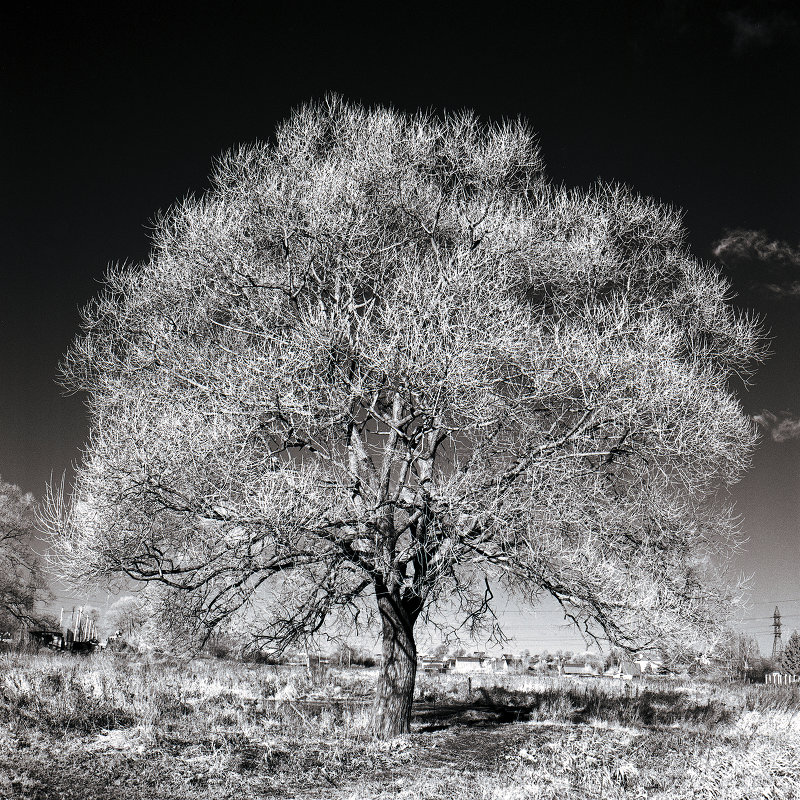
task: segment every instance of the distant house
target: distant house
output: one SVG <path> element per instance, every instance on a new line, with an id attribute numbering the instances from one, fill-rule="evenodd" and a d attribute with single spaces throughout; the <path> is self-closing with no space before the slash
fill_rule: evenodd
<path id="1" fill-rule="evenodd" d="M 567 663 L 563 665 L 562 672 L 563 675 L 568 675 L 588 677 L 597 676 L 598 672 L 597 668 L 591 664 L 571 663 Z"/>
<path id="2" fill-rule="evenodd" d="M 633 660 L 624 659 L 621 664 L 611 667 L 605 674 L 609 676 L 616 677 L 628 680 L 636 678 L 641 678 L 643 673 L 639 664 Z"/>
<path id="3" fill-rule="evenodd" d="M 523 661 L 522 659 L 511 654 L 504 653 L 501 657 L 495 659 L 495 671 L 505 673 L 519 672 L 523 670 Z"/>
<path id="4" fill-rule="evenodd" d="M 422 656 L 418 660 L 418 669 L 425 672 L 432 673 L 442 673 L 447 671 L 448 660 L 434 657 Z"/>
<path id="5" fill-rule="evenodd" d="M 494 669 L 494 659 L 487 657 L 484 653 L 481 653 L 470 656 L 456 656 L 453 671 L 457 673 L 486 672 L 492 672 Z"/>
<path id="6" fill-rule="evenodd" d="M 478 652 L 471 655 L 461 655 L 453 657 L 437 657 L 424 654 L 419 655 L 417 661 L 417 668 L 419 672 L 434 673 L 473 673 L 477 672 L 486 673 L 509 673 L 522 671 L 523 661 L 512 654 L 504 654 L 500 656 L 490 656 L 483 652 Z"/>
<path id="7" fill-rule="evenodd" d="M 645 658 L 635 659 L 633 663 L 639 666 L 640 671 L 642 675 L 655 675 L 660 674 L 663 670 L 663 665 L 661 662 Z"/>

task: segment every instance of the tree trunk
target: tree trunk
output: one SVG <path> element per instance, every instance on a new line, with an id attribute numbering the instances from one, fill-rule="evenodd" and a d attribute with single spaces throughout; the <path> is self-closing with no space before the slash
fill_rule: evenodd
<path id="1" fill-rule="evenodd" d="M 374 709 L 373 731 L 378 738 L 387 739 L 409 732 L 417 663 L 417 655 L 413 632 L 413 627 L 417 614 L 406 606 L 399 597 L 379 588 L 377 592 L 377 601 L 382 624 L 382 662 Z"/>

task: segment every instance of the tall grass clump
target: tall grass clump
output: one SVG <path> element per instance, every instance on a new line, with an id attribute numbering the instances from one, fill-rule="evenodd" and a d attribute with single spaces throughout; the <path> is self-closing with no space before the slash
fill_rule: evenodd
<path id="1" fill-rule="evenodd" d="M 271 729 L 290 729 L 312 725 L 319 727 L 320 721 L 309 721 L 310 716 L 321 717 L 322 726 L 330 732 L 337 728 L 358 729 L 363 710 L 339 703 L 310 710 L 297 708 L 295 701 L 318 698 L 357 698 L 369 695 L 371 684 L 339 674 L 328 675 L 324 683 L 316 685 L 305 671 L 201 658 L 186 662 L 132 658 L 123 654 L 99 653 L 86 658 L 45 652 L 36 655 L 7 653 L 0 660 L 0 722 L 39 730 L 89 733 L 112 728 L 138 727 L 156 733 L 194 727 L 204 732 L 222 727 L 242 729 L 257 722 Z"/>
<path id="2" fill-rule="evenodd" d="M 0 722 L 36 729 L 66 732 L 70 731 L 87 732 L 104 728 L 123 727 L 136 724 L 138 712 L 136 687 L 129 687 L 107 663 L 93 663 L 89 666 L 84 659 L 58 657 L 48 654 L 41 655 L 7 654 L 0 660 Z"/>

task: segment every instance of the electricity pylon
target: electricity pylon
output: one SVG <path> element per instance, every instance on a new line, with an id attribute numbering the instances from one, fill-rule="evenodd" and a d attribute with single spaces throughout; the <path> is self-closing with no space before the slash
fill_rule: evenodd
<path id="1" fill-rule="evenodd" d="M 774 612 L 773 621 L 774 636 L 773 640 L 772 657 L 774 659 L 778 658 L 782 652 L 781 627 L 781 616 L 777 605 Z"/>

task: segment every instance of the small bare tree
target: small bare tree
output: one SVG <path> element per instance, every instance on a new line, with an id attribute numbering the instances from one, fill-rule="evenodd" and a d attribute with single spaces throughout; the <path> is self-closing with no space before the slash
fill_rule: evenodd
<path id="1" fill-rule="evenodd" d="M 476 625 L 491 619 L 493 584 L 529 602 L 551 594 L 577 624 L 633 649 L 671 638 L 692 641 L 723 614 L 729 597 L 717 585 L 714 563 L 731 546 L 731 513 L 713 504 L 719 488 L 735 480 L 747 461 L 755 431 L 726 386 L 758 353 L 757 330 L 725 303 L 728 286 L 713 268 L 690 257 L 679 213 L 613 185 L 572 192 L 546 183 L 535 138 L 522 123 L 485 127 L 468 113 L 436 118 L 354 106 L 335 99 L 294 112 L 273 143 L 243 147 L 218 161 L 209 193 L 183 201 L 158 221 L 151 255 L 143 265 L 110 269 L 105 290 L 84 312 L 82 332 L 62 363 L 64 385 L 87 393 L 92 430 L 71 498 L 52 497 L 49 521 L 73 576 L 158 582 L 166 589 L 164 607 L 208 628 L 257 602 L 264 616 L 261 643 L 275 647 L 377 611 L 383 635 L 383 662 L 376 702 L 376 733 L 386 737 L 408 730 L 416 667 L 415 622 L 444 610 Z"/>
<path id="2" fill-rule="evenodd" d="M 32 548 L 32 542 L 37 532 L 34 497 L 29 493 L 24 493 L 18 486 L 0 481 L 0 626 L 4 632 L 18 626 L 35 626 L 51 620 L 35 610 L 35 601 L 49 598 L 49 593 L 42 572 L 40 560 Z"/>
<path id="3" fill-rule="evenodd" d="M 105 616 L 105 624 L 111 633 L 119 631 L 127 640 L 131 640 L 134 636 L 150 618 L 150 614 L 143 598 L 129 595 L 124 595 L 116 600 L 108 609 Z"/>
<path id="4" fill-rule="evenodd" d="M 722 632 L 720 639 L 715 645 L 712 652 L 721 668 L 729 677 L 743 678 L 760 666 L 761 656 L 757 640 L 750 634 L 729 628 Z"/>

